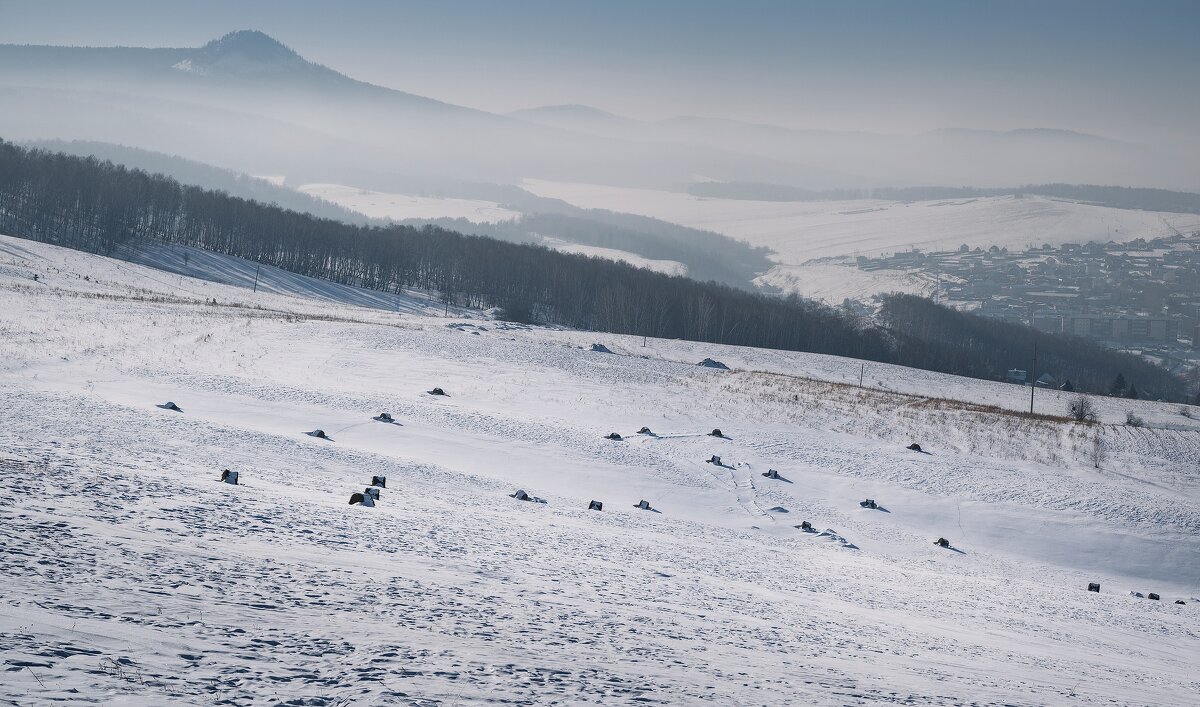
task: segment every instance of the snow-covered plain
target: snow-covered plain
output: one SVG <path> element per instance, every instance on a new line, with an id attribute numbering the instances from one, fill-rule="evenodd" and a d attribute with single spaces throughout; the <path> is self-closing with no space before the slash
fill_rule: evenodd
<path id="1" fill-rule="evenodd" d="M 518 218 L 521 213 L 500 207 L 499 203 L 483 200 L 452 198 L 440 198 L 373 191 L 335 184 L 305 184 L 297 189 L 302 192 L 374 218 L 400 221 L 410 219 L 462 218 L 475 223 L 494 223 Z"/>
<path id="2" fill-rule="evenodd" d="M 1200 215 L 1118 209 L 1037 196 L 973 198 L 910 202 L 863 200 L 812 202 L 775 202 L 698 197 L 682 193 L 600 185 L 526 180 L 522 187 L 540 196 L 560 199 L 584 208 L 601 208 L 649 216 L 692 227 L 710 230 L 775 250 L 784 262 L 796 264 L 812 259 L 856 255 L 879 255 L 919 248 L 925 250 L 952 250 L 963 244 L 970 246 L 1019 248 L 1071 242 L 1122 240 L 1173 234 L 1172 228 L 1187 230 L 1200 228 Z"/>
<path id="3" fill-rule="evenodd" d="M 842 358 L 523 327 L 479 318 L 402 313 L 221 284 L 16 239 L 0 241 L 0 703 L 241 704 L 715 703 L 720 704 L 1194 704 L 1200 685 L 1200 601 L 1200 411 L 1142 401 L 1100 400 L 1102 425 L 1018 416 L 1029 390 L 884 365 L 866 364 Z M 376 473 L 388 478 L 376 508 L 346 504 Z M 1038 390 L 1038 412 L 1059 414 L 1063 396 Z M 511 499 L 517 487 L 548 500 L 546 506 Z M 731 372 L 694 366 L 704 356 L 727 362 Z M 216 481 L 225 467 L 242 473 L 238 487 Z M 1146 428 L 1119 425 L 1129 410 L 1146 418 Z M 1130 597 L 1128 591 L 1159 592 L 1162 602 Z M 398 425 L 370 420 L 386 409 Z M 869 496 L 884 510 L 858 507 Z M 634 509 L 645 498 L 659 513 Z M 331 441 L 303 434 L 324 428 Z M 155 407 L 170 399 L 182 413 Z M 929 454 L 903 449 L 916 440 Z"/>
<path id="4" fill-rule="evenodd" d="M 839 304 L 848 299 L 864 302 L 881 293 L 904 293 L 933 297 L 937 287 L 937 276 L 918 271 L 888 269 L 868 271 L 859 269 L 852 264 L 841 259 L 808 262 L 801 265 L 777 265 L 755 279 L 756 283 L 786 293 L 795 293 L 832 304 Z"/>
<path id="5" fill-rule="evenodd" d="M 759 281 L 791 292 L 836 301 L 859 292 L 907 291 L 928 292 L 929 285 L 905 279 L 902 273 L 885 280 L 877 274 L 839 266 L 840 278 L 826 278 L 828 263 L 809 262 L 822 259 L 889 254 L 918 248 L 925 251 L 952 250 L 962 245 L 987 248 L 993 245 L 1015 249 L 1072 242 L 1123 241 L 1200 229 L 1200 216 L 1194 215 L 1118 209 L 1036 196 L 975 198 L 912 202 L 873 200 L 810 202 L 774 202 L 696 197 L 685 193 L 589 184 L 526 180 L 522 186 L 536 195 L 564 200 L 582 208 L 599 208 L 645 215 L 687 226 L 709 230 L 774 250 L 779 266 L 764 274 Z"/>

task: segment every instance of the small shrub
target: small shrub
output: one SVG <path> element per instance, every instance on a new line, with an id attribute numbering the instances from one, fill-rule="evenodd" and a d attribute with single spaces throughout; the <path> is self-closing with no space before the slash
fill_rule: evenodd
<path id="1" fill-rule="evenodd" d="M 1186 418 L 1192 418 L 1192 413 L 1190 407 L 1180 407 L 1179 414 Z"/>
<path id="2" fill-rule="evenodd" d="M 1126 425 L 1134 427 L 1144 427 L 1144 420 L 1132 412 L 1127 412 L 1126 421 Z"/>
<path id="3" fill-rule="evenodd" d="M 501 320 L 519 323 L 533 323 L 533 304 L 525 299 L 514 298 L 501 307 L 498 316 Z"/>
<path id="4" fill-rule="evenodd" d="M 1093 402 L 1087 395 L 1081 395 L 1069 400 L 1067 409 L 1069 418 L 1077 422 L 1092 423 L 1097 421 L 1098 415 Z"/>

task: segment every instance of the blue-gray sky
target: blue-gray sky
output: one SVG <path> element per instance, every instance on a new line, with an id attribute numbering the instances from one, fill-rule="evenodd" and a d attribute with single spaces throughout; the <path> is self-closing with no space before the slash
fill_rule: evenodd
<path id="1" fill-rule="evenodd" d="M 570 2 L 566 0 L 311 1 L 307 0 L 109 0 L 105 2 L 46 0 L 0 0 L 0 43 L 156 46 L 196 46 L 233 29 L 261 29 L 310 58 L 359 79 L 497 113 L 544 104 L 581 103 L 648 120 L 686 113 L 804 127 L 909 132 L 949 126 L 1003 129 L 1026 127 L 1066 128 L 1137 141 L 1195 143 L 1200 115 L 1200 3 L 1195 0 L 1116 2 L 1105 0 L 943 0 L 803 1 L 609 0 L 605 2 Z"/>

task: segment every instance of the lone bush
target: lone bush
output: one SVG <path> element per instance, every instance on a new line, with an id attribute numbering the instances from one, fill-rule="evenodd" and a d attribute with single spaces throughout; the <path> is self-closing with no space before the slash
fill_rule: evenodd
<path id="1" fill-rule="evenodd" d="M 1069 400 L 1067 409 L 1069 417 L 1076 422 L 1092 423 L 1096 422 L 1098 418 L 1098 414 L 1092 401 L 1087 395 L 1081 395 Z"/>
<path id="2" fill-rule="evenodd" d="M 1126 425 L 1134 427 L 1144 427 L 1144 420 L 1132 412 L 1127 412 L 1126 421 Z"/>

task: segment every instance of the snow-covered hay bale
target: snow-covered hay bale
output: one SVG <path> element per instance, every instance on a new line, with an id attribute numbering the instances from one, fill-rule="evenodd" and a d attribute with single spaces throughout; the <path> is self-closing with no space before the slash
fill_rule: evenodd
<path id="1" fill-rule="evenodd" d="M 841 546 L 847 549 L 858 549 L 856 545 L 852 543 L 832 529 L 827 528 L 817 533 L 816 537 L 825 539 L 831 542 Z"/>
<path id="2" fill-rule="evenodd" d="M 650 505 L 648 501 L 642 499 L 635 507 L 641 510 L 653 510 Z"/>
<path id="3" fill-rule="evenodd" d="M 369 496 L 373 500 L 378 501 L 380 498 L 380 489 L 377 487 L 366 487 L 363 492 L 364 496 Z"/>
<path id="4" fill-rule="evenodd" d="M 721 457 L 717 455 L 712 455 L 710 459 L 705 461 L 708 463 L 713 464 L 721 467 L 722 463 Z"/>
<path id="5" fill-rule="evenodd" d="M 934 543 L 936 546 L 944 548 L 950 548 L 950 542 L 945 537 L 939 537 Z"/>
<path id="6" fill-rule="evenodd" d="M 588 510 L 602 511 L 603 507 L 603 503 L 597 500 L 591 500 L 588 507 Z"/>
<path id="7" fill-rule="evenodd" d="M 875 509 L 879 508 L 877 502 L 873 499 L 865 499 L 858 504 L 864 508 Z"/>
<path id="8" fill-rule="evenodd" d="M 382 488 L 386 488 L 386 476 L 378 475 L 373 475 L 370 485 Z"/>
<path id="9" fill-rule="evenodd" d="M 623 440 L 623 438 L 618 432 L 612 432 L 605 436 L 605 438 L 610 440 L 619 441 Z"/>
<path id="10" fill-rule="evenodd" d="M 907 447 L 908 451 L 909 450 L 920 452 L 923 451 L 920 444 L 914 442 Z"/>
<path id="11" fill-rule="evenodd" d="M 723 432 L 718 428 L 714 428 L 708 435 L 719 438 L 723 438 L 724 436 Z"/>
<path id="12" fill-rule="evenodd" d="M 372 507 L 375 505 L 373 496 L 362 493 L 355 493 L 351 495 L 349 503 L 351 505 L 361 505 L 367 507 Z"/>
<path id="13" fill-rule="evenodd" d="M 649 427 L 644 426 L 638 430 L 638 434 L 645 435 L 653 436 L 654 434 Z"/>
<path id="14" fill-rule="evenodd" d="M 306 433 L 308 435 L 315 438 L 324 439 L 328 440 L 331 439 L 325 432 L 324 430 L 318 428 Z"/>
<path id="15" fill-rule="evenodd" d="M 239 473 L 236 471 L 232 471 L 228 469 L 223 469 L 221 473 L 220 481 L 232 485 L 238 485 Z"/>
<path id="16" fill-rule="evenodd" d="M 1099 593 L 1100 591 L 1100 584 L 1095 582 L 1088 583 L 1087 591 Z"/>
<path id="17" fill-rule="evenodd" d="M 769 469 L 761 475 L 769 479 L 777 480 L 781 478 L 779 472 L 775 469 Z"/>
<path id="18" fill-rule="evenodd" d="M 182 412 L 182 410 L 177 404 L 172 401 L 168 401 L 164 403 L 156 406 L 159 408 L 172 411 L 178 412 Z"/>
<path id="19" fill-rule="evenodd" d="M 388 412 L 382 412 L 373 418 L 372 419 L 376 421 L 387 423 L 393 423 L 394 419 Z"/>
<path id="20" fill-rule="evenodd" d="M 448 396 L 443 389 L 439 387 L 435 387 L 428 391 L 427 392 L 428 394 L 434 396 Z"/>
<path id="21" fill-rule="evenodd" d="M 1161 599 L 1160 598 L 1159 594 L 1151 592 L 1147 596 L 1148 599 L 1157 601 Z"/>
<path id="22" fill-rule="evenodd" d="M 804 531 L 813 533 L 814 529 L 811 522 L 807 521 L 803 521 L 800 525 L 796 527 Z"/>
<path id="23" fill-rule="evenodd" d="M 697 364 L 699 366 L 723 370 L 729 370 L 729 367 L 723 363 L 710 358 L 706 358 Z"/>
<path id="24" fill-rule="evenodd" d="M 602 344 L 596 343 L 591 345 L 591 352 L 604 353 L 610 354 L 613 353 L 609 348 Z"/>

